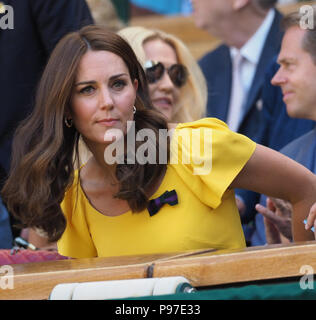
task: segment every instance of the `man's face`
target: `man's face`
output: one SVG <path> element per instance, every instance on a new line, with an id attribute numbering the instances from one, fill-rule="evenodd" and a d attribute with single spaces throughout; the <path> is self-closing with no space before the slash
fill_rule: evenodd
<path id="1" fill-rule="evenodd" d="M 280 68 L 271 81 L 272 85 L 277 85 L 281 87 L 283 95 L 283 101 L 285 102 L 289 116 L 297 118 L 303 118 L 316 120 L 316 66 L 314 63 L 310 54 L 302 48 L 302 41 L 306 31 L 294 25 L 287 30 L 284 36 L 280 53 L 278 59 L 280 66 Z"/>
<path id="2" fill-rule="evenodd" d="M 193 10 L 193 16 L 197 27 L 207 30 L 211 34 L 216 37 L 221 38 L 221 33 L 222 27 L 229 23 L 231 14 L 233 13 L 233 0 L 192 0 Z"/>

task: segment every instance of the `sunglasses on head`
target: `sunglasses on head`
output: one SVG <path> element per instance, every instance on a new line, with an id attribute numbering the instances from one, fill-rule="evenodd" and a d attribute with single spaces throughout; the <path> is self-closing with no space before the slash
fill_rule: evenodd
<path id="1" fill-rule="evenodd" d="M 187 71 L 186 67 L 181 64 L 174 64 L 169 67 L 170 68 L 165 68 L 165 67 L 161 62 L 149 60 L 145 63 L 144 67 L 146 76 L 149 83 L 151 84 L 155 83 L 160 80 L 163 76 L 165 71 L 167 71 L 169 77 L 175 86 L 180 88 L 181 87 L 186 83 L 188 75 L 188 71 Z"/>

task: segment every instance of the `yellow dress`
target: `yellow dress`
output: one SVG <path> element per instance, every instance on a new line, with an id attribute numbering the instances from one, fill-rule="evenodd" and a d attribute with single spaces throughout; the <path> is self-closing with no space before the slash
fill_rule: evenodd
<path id="1" fill-rule="evenodd" d="M 166 173 L 160 186 L 151 199 L 159 197 L 166 191 L 176 190 L 178 197 L 178 204 L 172 206 L 165 204 L 155 215 L 150 216 L 147 209 L 137 213 L 127 212 L 119 216 L 106 216 L 96 210 L 91 204 L 85 195 L 78 180 L 78 172 L 76 172 L 74 184 L 67 191 L 61 206 L 67 220 L 67 226 L 64 233 L 58 243 L 58 250 L 60 254 L 76 258 L 93 257 L 101 257 L 176 252 L 207 248 L 226 249 L 241 248 L 245 246 L 245 241 L 238 211 L 235 202 L 234 191 L 227 188 L 244 166 L 255 150 L 256 144 L 245 136 L 230 131 L 225 123 L 215 118 L 206 118 L 194 122 L 178 124 L 172 137 L 171 144 L 172 157 L 167 167 Z M 188 162 L 186 156 L 194 154 Z"/>

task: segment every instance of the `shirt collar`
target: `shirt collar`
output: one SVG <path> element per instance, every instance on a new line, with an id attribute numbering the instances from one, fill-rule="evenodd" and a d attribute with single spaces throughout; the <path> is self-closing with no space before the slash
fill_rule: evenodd
<path id="1" fill-rule="evenodd" d="M 275 12 L 274 9 L 270 9 L 267 15 L 261 25 L 257 30 L 253 36 L 248 40 L 240 50 L 241 55 L 245 58 L 252 63 L 256 65 L 259 61 L 264 44 L 267 37 L 275 16 Z M 231 48 L 231 54 L 233 58 L 238 51 L 236 48 Z"/>

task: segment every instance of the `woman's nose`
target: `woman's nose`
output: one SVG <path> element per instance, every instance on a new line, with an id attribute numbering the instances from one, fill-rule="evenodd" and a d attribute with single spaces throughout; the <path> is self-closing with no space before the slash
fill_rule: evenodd
<path id="1" fill-rule="evenodd" d="M 114 104 L 113 105 L 113 100 L 111 95 L 107 89 L 105 88 L 100 88 L 99 95 L 99 100 L 100 108 L 105 109 L 110 109 L 112 108 Z"/>
<path id="2" fill-rule="evenodd" d="M 174 85 L 167 72 L 165 72 L 163 76 L 159 82 L 159 87 L 162 89 L 170 91 L 174 89 Z"/>

